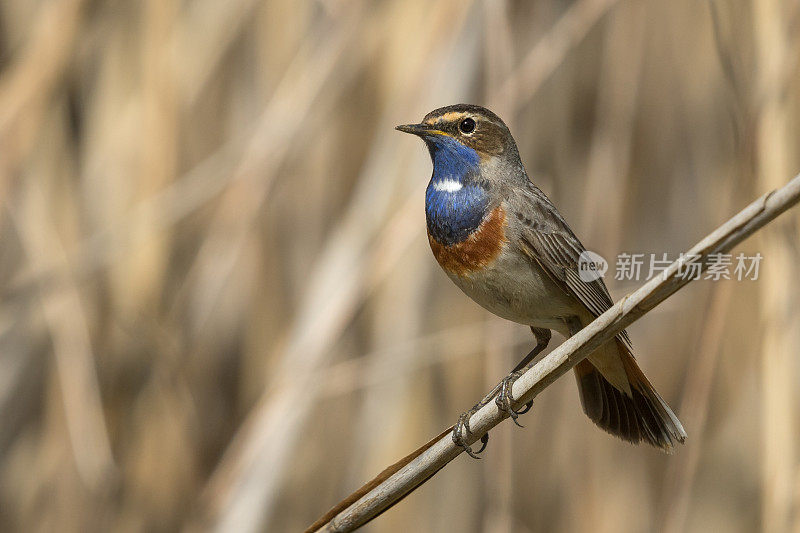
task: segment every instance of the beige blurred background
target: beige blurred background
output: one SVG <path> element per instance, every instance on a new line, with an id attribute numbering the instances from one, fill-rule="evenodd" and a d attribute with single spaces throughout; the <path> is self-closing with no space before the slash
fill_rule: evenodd
<path id="1" fill-rule="evenodd" d="M 492 317 L 460 293 L 436 266 L 425 239 L 423 193 L 431 168 L 421 141 L 392 130 L 442 105 L 466 101 L 489 106 L 509 123 L 532 178 L 550 195 L 588 247 L 611 259 L 622 251 L 678 255 L 754 198 L 788 181 L 800 169 L 800 6 L 797 1 L 540 0 L 529 2 L 286 0 L 3 0 L 0 11 L 0 531 L 299 531 L 363 482 L 455 421 L 533 346 L 529 330 Z M 508 422 L 495 430 L 481 462 L 463 455 L 365 531 L 593 531 L 800 531 L 800 243 L 796 208 L 736 250 L 765 255 L 758 281 L 695 282 L 629 328 L 641 365 L 684 422 L 690 438 L 673 457 L 611 439 L 583 417 L 573 378 L 563 378 L 540 396 L 520 431 Z M 610 281 L 617 299 L 639 284 Z"/>

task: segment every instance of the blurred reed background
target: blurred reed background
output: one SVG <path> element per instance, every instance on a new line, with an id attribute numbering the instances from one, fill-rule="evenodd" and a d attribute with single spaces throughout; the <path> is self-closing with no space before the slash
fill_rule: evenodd
<path id="1" fill-rule="evenodd" d="M 211 0 L 5 0 L 0 3 L 0 513 L 1 531 L 298 531 L 363 482 L 446 427 L 496 383 L 533 344 L 528 329 L 492 317 L 460 293 L 434 263 L 424 234 L 423 194 L 431 164 L 422 143 L 392 130 L 436 107 L 462 101 L 488 105 L 509 122 L 531 176 L 553 199 L 589 248 L 613 259 L 620 251 L 677 255 L 758 195 L 787 181 L 800 169 L 800 5 L 795 1 L 539 0 L 535 2 Z M 370 531 L 800 531 L 800 282 L 797 209 L 774 222 L 740 249 L 765 255 L 759 281 L 696 282 L 629 329 L 643 368 L 687 425 L 688 442 L 672 457 L 622 443 L 599 431 L 582 415 L 573 379 L 562 379 L 541 396 L 519 431 L 508 423 L 494 431 L 483 461 L 460 458 L 366 529 Z M 616 299 L 639 285 L 610 281 Z"/>

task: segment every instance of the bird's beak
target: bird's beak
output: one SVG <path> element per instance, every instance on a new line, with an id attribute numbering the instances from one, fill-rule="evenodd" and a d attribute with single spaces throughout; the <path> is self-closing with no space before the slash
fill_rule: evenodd
<path id="1" fill-rule="evenodd" d="M 420 136 L 423 136 L 436 133 L 439 131 L 427 124 L 421 123 L 417 124 L 398 125 L 395 129 L 403 132 Z"/>

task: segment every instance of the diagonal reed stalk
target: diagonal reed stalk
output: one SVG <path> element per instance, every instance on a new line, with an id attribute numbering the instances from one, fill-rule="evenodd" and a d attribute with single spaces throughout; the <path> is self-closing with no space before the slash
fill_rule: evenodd
<path id="1" fill-rule="evenodd" d="M 598 318 L 546 356 L 513 384 L 514 407 L 520 407 L 529 401 L 604 343 L 691 281 L 691 277 L 681 275 L 689 262 L 700 264 L 702 271 L 712 262 L 715 254 L 727 253 L 735 246 L 800 200 L 800 174 L 784 186 L 762 196 L 712 232 L 657 277 L 650 280 L 637 290 L 623 298 Z M 453 442 L 448 429 L 422 447 L 386 469 L 374 479 L 340 503 L 307 529 L 307 533 L 315 531 L 338 532 L 353 531 L 378 516 L 421 485 L 464 451 Z M 472 444 L 508 417 L 491 402 L 471 417 L 470 424 L 473 432 L 469 439 Z"/>

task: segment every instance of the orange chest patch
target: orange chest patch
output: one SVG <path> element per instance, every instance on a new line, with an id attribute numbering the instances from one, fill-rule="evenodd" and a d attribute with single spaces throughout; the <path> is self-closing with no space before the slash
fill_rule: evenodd
<path id="1" fill-rule="evenodd" d="M 464 241 L 447 246 L 441 244 L 428 234 L 429 242 L 434 255 L 439 264 L 447 271 L 463 277 L 473 272 L 479 271 L 493 262 L 501 252 L 507 240 L 505 233 L 506 222 L 505 210 L 499 205 L 485 218 L 474 232 L 467 237 Z"/>

